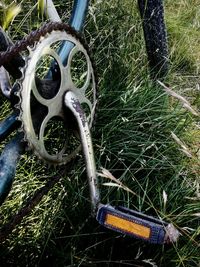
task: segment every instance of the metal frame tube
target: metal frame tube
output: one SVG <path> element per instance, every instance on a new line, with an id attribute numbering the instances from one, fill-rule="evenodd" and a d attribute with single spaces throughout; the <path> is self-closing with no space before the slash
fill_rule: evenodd
<path id="1" fill-rule="evenodd" d="M 88 8 L 89 2 L 89 0 L 75 0 L 73 6 L 70 19 L 69 20 L 69 25 L 79 32 L 82 31 L 82 30 L 85 20 Z M 52 0 L 44 0 L 45 12 L 45 13 L 51 21 L 61 21 L 61 19 L 54 5 Z M 63 42 L 61 46 L 58 51 L 58 53 L 62 61 L 63 65 L 66 65 L 67 63 L 68 56 L 70 52 L 74 45 L 68 42 Z"/>
<path id="2" fill-rule="evenodd" d="M 44 9 L 46 17 L 47 17 L 52 21 L 57 22 L 61 22 L 61 19 L 54 5 L 52 0 L 44 0 Z"/>

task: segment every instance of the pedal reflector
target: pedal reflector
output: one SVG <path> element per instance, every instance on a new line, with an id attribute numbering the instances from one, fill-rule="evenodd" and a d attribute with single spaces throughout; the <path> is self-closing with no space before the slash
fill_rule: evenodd
<path id="1" fill-rule="evenodd" d="M 127 219 L 121 218 L 119 216 L 115 215 L 108 214 L 106 215 L 105 224 L 108 226 L 114 227 L 120 230 L 137 235 L 139 237 L 145 238 L 149 238 L 151 229 L 150 228 L 139 224 L 134 222 Z"/>
<path id="2" fill-rule="evenodd" d="M 156 244 L 163 244 L 165 240 L 165 229 L 166 223 L 163 222 L 150 216 L 145 215 L 142 213 L 131 210 L 121 207 L 113 207 L 109 205 L 104 205 L 100 204 L 98 209 L 97 216 L 97 221 L 102 225 L 108 228 L 121 233 Z"/>

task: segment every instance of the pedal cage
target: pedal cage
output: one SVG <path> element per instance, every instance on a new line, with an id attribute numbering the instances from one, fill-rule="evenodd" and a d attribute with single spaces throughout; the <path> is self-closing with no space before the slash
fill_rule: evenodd
<path id="1" fill-rule="evenodd" d="M 98 208 L 96 219 L 102 225 L 107 228 L 123 234 L 128 235 L 132 237 L 146 241 L 153 244 L 161 244 L 165 243 L 165 238 L 166 234 L 165 229 L 168 225 L 167 223 L 150 216 L 144 214 L 124 207 L 118 206 L 120 207 L 114 207 L 110 205 L 106 205 L 100 204 Z"/>

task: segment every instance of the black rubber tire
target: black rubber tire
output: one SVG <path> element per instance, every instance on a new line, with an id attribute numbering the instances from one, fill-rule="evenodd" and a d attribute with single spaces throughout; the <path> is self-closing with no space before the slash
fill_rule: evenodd
<path id="1" fill-rule="evenodd" d="M 167 40 L 167 36 L 165 24 L 164 19 L 164 15 L 163 0 L 138 0 L 138 4 L 142 20 L 144 36 L 146 45 L 146 49 L 148 57 L 151 76 L 152 79 L 161 79 L 165 77 L 168 71 L 169 67 L 168 47 Z"/>

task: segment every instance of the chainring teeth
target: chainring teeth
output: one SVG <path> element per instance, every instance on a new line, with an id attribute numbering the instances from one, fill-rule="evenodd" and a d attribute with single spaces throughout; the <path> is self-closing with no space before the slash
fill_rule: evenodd
<path id="1" fill-rule="evenodd" d="M 90 110 L 92 118 L 92 124 L 95 117 L 92 113 L 96 106 L 96 86 L 97 88 L 95 71 L 93 68 L 93 62 L 90 57 L 90 54 L 86 45 L 81 43 L 81 38 L 75 35 L 74 30 L 72 30 L 72 34 L 68 32 L 63 31 L 53 30 L 52 32 L 44 34 L 46 36 L 41 36 L 37 44 L 35 43 L 27 48 L 28 52 L 29 52 L 28 57 L 25 61 L 25 66 L 21 69 L 22 77 L 18 80 L 19 86 L 19 90 L 17 93 L 19 100 L 15 107 L 20 111 L 18 118 L 21 121 L 22 125 L 19 131 L 24 131 L 24 139 L 28 144 L 29 149 L 31 149 L 39 159 L 51 165 L 60 165 L 65 164 L 75 157 L 80 150 L 80 145 L 77 144 L 78 148 L 77 146 L 69 155 L 64 154 L 59 158 L 49 156 L 45 151 L 41 151 L 44 150 L 38 146 L 37 141 L 40 142 L 39 138 L 37 140 L 35 130 L 32 124 L 33 116 L 31 119 L 31 123 L 26 121 L 30 121 L 26 114 L 31 114 L 31 101 L 27 104 L 25 99 L 30 98 L 31 91 L 33 90 L 30 85 L 26 88 L 28 82 L 32 83 L 32 80 L 28 78 L 27 72 L 31 74 L 30 70 L 34 70 L 35 74 L 32 79 L 35 79 L 36 73 L 36 66 L 37 62 L 42 58 L 40 51 L 42 46 L 47 42 L 48 43 L 48 38 L 51 40 L 57 39 L 52 36 L 56 36 L 61 35 L 62 38 L 58 41 L 73 41 L 73 45 L 81 47 L 80 51 L 84 50 L 84 55 L 87 54 L 85 59 L 87 63 L 87 68 L 92 68 L 89 70 L 90 76 L 90 82 L 92 82 L 92 87 L 95 92 L 92 92 L 93 104 L 91 102 L 92 109 Z M 60 155 L 60 149 L 57 154 L 53 154 L 53 156 Z M 50 45 L 55 43 L 55 41 L 49 42 L 49 46 Z M 67 90 L 71 90 L 71 88 L 66 88 L 66 92 Z M 34 55 L 39 54 L 38 58 Z M 73 91 L 80 90 L 76 88 Z M 43 144 L 45 149 L 46 150 L 45 144 Z M 67 37 L 71 37 L 68 40 Z M 65 84 L 67 81 L 65 78 Z M 31 135 L 29 131 L 32 131 Z M 34 66 L 31 67 L 32 63 Z M 60 74 L 62 75 L 62 70 Z M 78 91 L 78 96 L 80 93 Z M 42 122 L 43 123 L 45 116 Z M 61 80 L 60 85 L 61 87 Z M 64 90 L 63 93 L 64 96 Z"/>

